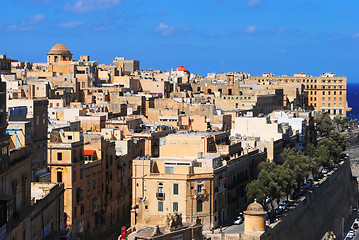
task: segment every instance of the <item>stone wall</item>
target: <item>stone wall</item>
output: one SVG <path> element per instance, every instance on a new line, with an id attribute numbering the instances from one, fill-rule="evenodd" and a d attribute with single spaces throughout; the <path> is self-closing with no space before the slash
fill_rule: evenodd
<path id="1" fill-rule="evenodd" d="M 352 177 L 349 160 L 346 161 L 341 163 L 335 171 L 328 174 L 327 179 L 323 181 L 313 189 L 312 193 L 308 194 L 295 208 L 289 211 L 287 216 L 283 217 L 273 228 L 269 228 L 266 233 L 262 235 L 261 239 L 272 240 L 284 240 L 289 239 L 293 240 L 300 239 L 321 239 L 327 231 L 333 231 L 338 238 L 341 238 L 343 225 L 349 223 L 352 206 L 356 206 L 356 199 L 358 194 L 357 189 L 357 181 Z"/>

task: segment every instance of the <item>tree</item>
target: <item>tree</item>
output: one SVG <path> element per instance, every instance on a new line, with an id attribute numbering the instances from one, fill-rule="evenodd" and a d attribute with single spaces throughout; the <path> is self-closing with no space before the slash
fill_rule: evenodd
<path id="1" fill-rule="evenodd" d="M 260 179 L 257 179 L 252 181 L 247 185 L 246 190 L 247 194 L 246 194 L 248 199 L 251 201 L 255 200 L 260 203 L 264 206 L 265 204 L 266 195 L 265 191 L 264 186 L 259 180 Z"/>
<path id="2" fill-rule="evenodd" d="M 276 169 L 278 173 L 277 174 L 277 181 L 279 185 L 281 188 L 282 195 L 285 195 L 288 201 L 288 199 L 289 195 L 293 193 L 293 188 L 294 190 L 297 186 L 295 185 L 297 184 L 294 178 L 294 174 L 293 170 L 282 165 L 278 165 L 277 169 Z"/>
<path id="3" fill-rule="evenodd" d="M 296 151 L 295 149 L 291 148 L 289 149 L 285 149 L 282 155 L 282 157 L 284 160 L 284 167 L 288 168 L 293 170 L 294 173 L 293 176 L 296 182 L 296 188 L 300 187 L 305 177 L 307 177 L 310 173 L 310 168 L 309 164 L 310 162 L 308 157 L 304 155 L 301 151 Z"/>
<path id="4" fill-rule="evenodd" d="M 332 121 L 328 113 L 321 113 L 316 116 L 315 117 L 316 127 L 318 131 L 319 131 L 322 136 L 327 136 L 334 128 Z"/>
<path id="5" fill-rule="evenodd" d="M 345 136 L 344 136 L 338 132 L 336 131 L 332 131 L 329 135 L 329 139 L 333 140 L 338 147 L 339 147 L 340 151 L 338 155 L 339 157 L 340 152 L 345 151 L 346 147 L 346 140 Z"/>
<path id="6" fill-rule="evenodd" d="M 346 117 L 338 116 L 338 115 L 334 117 L 333 122 L 338 132 L 339 131 L 344 131 L 349 125 L 348 118 Z"/>

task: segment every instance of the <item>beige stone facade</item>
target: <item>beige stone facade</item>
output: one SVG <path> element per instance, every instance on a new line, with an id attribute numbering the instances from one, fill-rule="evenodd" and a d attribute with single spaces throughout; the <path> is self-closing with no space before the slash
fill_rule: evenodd
<path id="1" fill-rule="evenodd" d="M 332 73 L 324 73 L 320 76 L 316 77 L 310 76 L 306 74 L 296 74 L 293 76 L 271 76 L 273 75 L 266 76 L 266 75 L 259 77 L 251 77 L 249 78 L 258 84 L 272 87 L 277 86 L 281 87 L 285 89 L 289 88 L 289 89 L 296 85 L 302 85 L 307 97 L 308 101 L 308 105 L 312 107 L 316 110 L 326 111 L 333 115 L 346 115 L 347 109 L 348 108 L 347 101 L 347 77 L 337 76 Z"/>

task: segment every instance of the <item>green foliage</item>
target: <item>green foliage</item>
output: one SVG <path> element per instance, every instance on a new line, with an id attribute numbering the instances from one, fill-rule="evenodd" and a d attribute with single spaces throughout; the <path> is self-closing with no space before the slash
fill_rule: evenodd
<path id="1" fill-rule="evenodd" d="M 333 122 L 335 126 L 338 131 L 344 131 L 347 127 L 348 129 L 349 123 L 349 121 L 347 117 L 345 117 L 337 115 L 337 116 L 334 117 Z"/>
<path id="2" fill-rule="evenodd" d="M 358 119 L 353 119 L 349 121 L 348 124 L 348 125 L 357 127 L 358 125 Z"/>
<path id="3" fill-rule="evenodd" d="M 304 153 L 291 148 L 285 148 L 281 156 L 284 161 L 282 165 L 266 162 L 262 162 L 258 167 L 259 173 L 258 178 L 247 185 L 247 197 L 251 200 L 255 199 L 264 205 L 267 197 L 271 197 L 272 201 L 270 202 L 273 209 L 273 201 L 277 199 L 278 205 L 280 200 L 283 196 L 287 197 L 300 187 L 304 181 L 311 173 L 314 177 L 318 173 L 318 169 L 322 166 L 327 167 L 333 164 L 335 160 L 339 158 L 340 153 L 346 149 L 346 139 L 343 135 L 336 131 L 330 130 L 327 134 L 326 138 L 320 141 L 317 147 L 310 144 L 307 145 Z"/>
<path id="4" fill-rule="evenodd" d="M 319 132 L 322 136 L 327 136 L 333 129 L 334 131 L 334 126 L 332 121 L 328 113 L 320 113 L 315 117 L 316 127 Z"/>

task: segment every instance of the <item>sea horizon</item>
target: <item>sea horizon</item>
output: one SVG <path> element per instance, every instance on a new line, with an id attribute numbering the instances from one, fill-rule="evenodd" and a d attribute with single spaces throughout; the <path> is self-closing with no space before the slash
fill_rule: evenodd
<path id="1" fill-rule="evenodd" d="M 350 83 L 347 83 L 347 97 L 348 107 L 352 108 L 352 110 L 351 112 L 347 112 L 347 117 L 350 119 L 359 119 L 359 82 L 354 82 Z"/>

